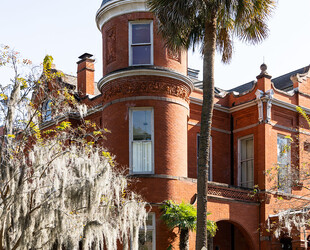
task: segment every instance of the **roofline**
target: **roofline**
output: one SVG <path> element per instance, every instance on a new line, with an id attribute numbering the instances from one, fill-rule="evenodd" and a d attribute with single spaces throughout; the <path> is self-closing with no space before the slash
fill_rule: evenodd
<path id="1" fill-rule="evenodd" d="M 96 14 L 96 18 L 95 18 L 98 29 L 101 31 L 104 24 L 111 19 L 117 16 L 130 13 L 137 12 L 148 12 L 149 10 L 146 4 L 146 0 L 113 0 L 106 2 L 104 5 L 99 8 Z"/>

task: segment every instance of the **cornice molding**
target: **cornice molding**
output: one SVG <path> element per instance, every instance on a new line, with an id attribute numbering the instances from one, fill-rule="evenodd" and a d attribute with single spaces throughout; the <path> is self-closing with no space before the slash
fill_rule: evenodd
<path id="1" fill-rule="evenodd" d="M 241 104 L 237 106 L 229 108 L 227 107 L 225 107 L 219 104 L 214 104 L 214 109 L 220 111 L 227 113 L 232 113 L 246 108 L 251 107 L 256 105 L 256 100 L 253 100 L 246 103 Z M 191 103 L 202 106 L 203 100 L 195 97 L 190 97 L 190 103 Z"/>
<path id="2" fill-rule="evenodd" d="M 211 130 L 227 134 L 231 134 L 231 131 L 226 130 L 214 127 L 211 127 Z M 190 125 L 200 127 L 201 125 L 202 124 L 198 122 L 194 122 L 188 121 L 188 125 Z"/>
<path id="3" fill-rule="evenodd" d="M 100 91 L 102 87 L 109 82 L 120 78 L 136 76 L 157 76 L 170 78 L 183 82 L 190 90 L 192 92 L 194 88 L 194 86 L 192 82 L 189 77 L 173 71 L 169 71 L 154 69 L 133 69 L 129 70 L 126 70 L 112 73 L 100 79 L 97 85 Z"/>
<path id="4" fill-rule="evenodd" d="M 296 108 L 299 106 L 300 107 L 308 114 L 310 114 L 310 109 L 305 107 L 293 104 L 288 103 L 275 98 L 273 99 L 272 100 L 272 104 L 276 106 L 280 107 L 293 111 L 297 112 Z"/>
<path id="5" fill-rule="evenodd" d="M 101 31 L 104 24 L 111 19 L 117 16 L 130 13 L 137 12 L 144 12 L 149 11 L 147 7 L 146 2 L 145 0 L 112 0 L 100 7 L 96 14 L 96 23 L 99 30 Z"/>

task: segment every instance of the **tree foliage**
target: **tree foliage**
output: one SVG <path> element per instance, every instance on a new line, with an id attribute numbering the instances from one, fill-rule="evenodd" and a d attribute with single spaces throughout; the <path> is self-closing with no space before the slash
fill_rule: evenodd
<path id="1" fill-rule="evenodd" d="M 10 84 L 0 86 L 0 116 L 2 124 L 0 139 L 0 249 L 49 249 L 54 248 L 79 249 L 79 244 L 83 244 L 83 249 L 100 248 L 115 249 L 118 239 L 128 247 L 129 238 L 132 239 L 133 249 L 137 249 L 139 228 L 145 224 L 147 213 L 145 209 L 145 203 L 134 193 L 128 190 L 128 181 L 117 169 L 110 154 L 99 146 L 108 131 L 85 118 L 87 114 L 87 107 L 81 104 L 72 89 L 64 83 L 62 73 L 52 69 L 52 56 L 45 57 L 42 67 L 32 67 L 31 61 L 21 59 L 18 53 L 11 50 L 7 45 L 0 49 L 0 67 L 13 67 L 14 75 Z M 53 119 L 48 121 L 44 120 L 44 104 L 49 101 Z M 79 125 L 72 125 L 72 121 Z"/>
<path id="2" fill-rule="evenodd" d="M 180 249 L 188 249 L 188 243 L 189 231 L 196 231 L 197 216 L 197 212 L 196 208 L 192 205 L 184 202 L 177 204 L 169 200 L 164 202 L 164 203 L 161 207 L 162 212 L 161 218 L 167 225 L 171 229 L 175 228 L 175 227 L 179 228 L 180 232 L 181 232 L 180 237 Z M 214 237 L 216 233 L 217 227 L 215 222 L 208 220 L 207 223 L 207 229 L 209 237 Z"/>

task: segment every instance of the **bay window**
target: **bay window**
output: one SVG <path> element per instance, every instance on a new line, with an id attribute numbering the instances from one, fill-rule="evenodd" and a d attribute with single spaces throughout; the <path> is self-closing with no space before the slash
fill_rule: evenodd
<path id="1" fill-rule="evenodd" d="M 137 21 L 129 23 L 129 66 L 138 65 L 153 65 L 153 25 L 152 21 Z"/>
<path id="2" fill-rule="evenodd" d="M 129 118 L 130 126 L 130 163 L 130 167 L 131 173 L 136 174 L 151 174 L 154 172 L 153 165 L 153 143 L 154 139 L 153 130 L 153 108 L 135 108 L 130 110 L 130 120 Z"/>

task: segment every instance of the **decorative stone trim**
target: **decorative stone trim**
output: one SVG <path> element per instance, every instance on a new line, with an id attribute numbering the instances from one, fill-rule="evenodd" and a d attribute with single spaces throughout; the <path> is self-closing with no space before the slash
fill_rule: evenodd
<path id="1" fill-rule="evenodd" d="M 208 196 L 212 196 L 228 198 L 236 200 L 244 201 L 249 202 L 257 202 L 257 197 L 253 195 L 252 195 L 250 191 L 244 190 L 228 187 L 224 187 L 212 185 L 213 184 L 209 183 L 208 188 Z"/>
<path id="2" fill-rule="evenodd" d="M 271 89 L 267 91 L 266 91 L 265 95 L 265 99 L 267 100 L 266 114 L 267 118 L 266 116 L 266 121 L 267 123 L 270 122 L 271 118 L 271 113 L 272 101 L 274 93 L 275 92 Z"/>
<path id="3" fill-rule="evenodd" d="M 292 82 L 296 82 L 301 83 L 305 81 L 309 78 L 310 78 L 310 69 L 305 73 L 301 74 L 297 73 L 296 75 L 292 75 L 290 78 Z"/>
<path id="4" fill-rule="evenodd" d="M 138 82 L 133 79 L 128 79 L 128 81 L 120 82 L 116 81 L 109 85 L 104 88 L 102 92 L 103 101 L 107 101 L 115 97 L 119 97 L 129 95 L 141 95 L 150 94 L 167 95 L 174 96 L 180 98 L 184 100 L 188 103 L 189 99 L 190 90 L 184 86 L 180 85 L 176 85 L 175 83 L 159 82 L 150 82 L 144 83 Z"/>
<path id="5" fill-rule="evenodd" d="M 106 37 L 106 65 L 108 65 L 116 60 L 116 27 L 114 26 L 107 30 L 105 35 Z"/>
<path id="6" fill-rule="evenodd" d="M 258 107 L 258 115 L 259 113 L 258 117 L 259 123 L 262 123 L 263 119 L 263 104 L 261 98 L 262 98 L 264 94 L 263 91 L 259 90 L 257 90 L 255 94 L 256 95 L 256 99 Z"/>
<path id="7" fill-rule="evenodd" d="M 233 130 L 233 133 L 235 133 L 245 130 L 252 128 L 253 128 L 259 125 L 259 123 L 256 123 L 248 126 Z"/>

